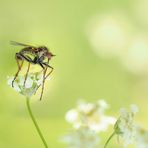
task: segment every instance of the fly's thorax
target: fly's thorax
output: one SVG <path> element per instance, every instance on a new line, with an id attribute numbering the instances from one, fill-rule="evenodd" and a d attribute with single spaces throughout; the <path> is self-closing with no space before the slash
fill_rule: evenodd
<path id="1" fill-rule="evenodd" d="M 45 56 L 47 54 L 43 51 L 41 51 L 37 53 L 39 57 Z"/>
<path id="2" fill-rule="evenodd" d="M 40 46 L 39 48 L 38 46 L 38 53 L 37 53 L 39 57 L 43 57 L 41 58 L 45 57 L 43 58 L 47 57 L 48 52 L 48 48 L 44 46 Z"/>
<path id="3" fill-rule="evenodd" d="M 45 46 L 42 46 L 38 47 L 38 52 L 44 52 L 44 53 L 48 52 L 48 48 Z"/>

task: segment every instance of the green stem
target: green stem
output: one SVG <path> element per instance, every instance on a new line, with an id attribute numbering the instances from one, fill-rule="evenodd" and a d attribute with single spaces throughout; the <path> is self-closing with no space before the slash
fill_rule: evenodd
<path id="1" fill-rule="evenodd" d="M 46 148 L 48 148 L 48 146 L 44 138 L 38 125 L 32 112 L 30 105 L 30 98 L 26 98 L 26 102 L 28 111 L 30 116 L 32 120 L 39 135 L 45 147 Z"/>
<path id="2" fill-rule="evenodd" d="M 113 132 L 106 142 L 104 146 L 104 148 L 106 148 L 108 144 L 112 138 L 112 137 L 117 133 Z"/>

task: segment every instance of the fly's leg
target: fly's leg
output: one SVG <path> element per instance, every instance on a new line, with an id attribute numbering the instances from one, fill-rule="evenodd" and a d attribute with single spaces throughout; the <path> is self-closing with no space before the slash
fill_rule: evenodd
<path id="1" fill-rule="evenodd" d="M 24 61 L 18 53 L 17 52 L 15 56 L 18 67 L 18 70 L 14 77 L 13 81 L 12 82 L 12 87 L 14 87 L 14 82 L 16 79 L 19 73 L 20 72 L 23 65 L 23 63 Z M 19 62 L 21 59 L 21 65 Z"/>
<path id="2" fill-rule="evenodd" d="M 43 94 L 45 81 L 45 76 L 47 71 L 47 67 L 46 67 L 43 72 L 43 78 L 42 87 L 40 99 L 41 101 Z M 38 89 L 40 87 L 39 85 Z"/>
<path id="3" fill-rule="evenodd" d="M 24 86 L 25 88 L 25 85 L 29 71 L 30 67 L 30 63 L 28 63 L 28 66 L 27 71 L 25 75 Z"/>
<path id="4" fill-rule="evenodd" d="M 44 69 L 43 77 L 43 81 L 41 94 L 40 99 L 41 101 L 43 94 L 45 81 L 50 74 L 52 73 L 53 69 L 53 67 L 52 67 L 48 65 L 48 67 L 46 67 L 45 71 Z M 51 70 L 46 76 L 47 69 L 50 67 L 51 69 Z M 40 86 L 39 84 L 39 86 L 38 89 Z"/>
<path id="5" fill-rule="evenodd" d="M 48 68 L 52 69 L 51 70 L 45 77 L 45 79 L 47 79 L 49 75 L 53 72 L 54 68 L 48 65 Z"/>
<path id="6" fill-rule="evenodd" d="M 50 68 L 52 70 L 44 77 L 43 75 L 43 79 L 45 79 L 44 82 L 48 77 L 52 72 L 53 72 L 54 68 L 48 65 L 48 66 L 47 65 L 46 63 L 43 63 L 43 65 L 47 66 L 46 68 Z M 42 85 L 40 84 L 37 89 L 40 89 L 38 88 Z M 43 70 L 44 72 L 44 69 Z M 47 71 L 47 70 L 46 69 L 46 71 Z M 45 72 L 45 74 L 46 74 L 46 73 Z"/>

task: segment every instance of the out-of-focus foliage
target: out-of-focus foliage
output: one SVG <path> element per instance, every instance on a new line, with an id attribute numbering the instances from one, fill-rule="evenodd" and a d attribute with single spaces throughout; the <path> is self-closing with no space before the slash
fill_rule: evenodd
<path id="1" fill-rule="evenodd" d="M 148 110 L 147 105 L 148 91 L 148 19 L 147 14 L 148 8 L 148 0 L 107 0 L 101 1 L 95 0 L 87 1 L 89 0 L 81 1 L 77 0 L 73 1 L 63 0 L 64 1 L 54 0 L 55 1 L 47 0 L 40 1 L 30 0 L 23 1 L 15 0 L 10 1 L 6 0 L 0 0 L 0 84 L 0 118 L 0 147 L 5 148 L 14 148 L 18 147 L 25 148 L 41 148 L 42 144 L 33 126 L 26 110 L 24 97 L 16 92 L 7 85 L 7 76 L 13 75 L 17 70 L 17 65 L 15 59 L 15 53 L 19 51 L 20 47 L 11 46 L 8 41 L 12 40 L 33 45 L 46 45 L 56 55 L 50 63 L 55 69 L 51 76 L 51 80 L 46 83 L 45 90 L 42 101 L 37 101 L 41 92 L 38 92 L 32 101 L 32 107 L 40 125 L 51 148 L 65 147 L 59 142 L 59 138 L 67 130 L 68 126 L 64 120 L 64 115 L 66 111 L 72 107 L 78 98 L 84 98 L 89 101 L 95 101 L 101 98 L 105 98 L 107 102 L 111 105 L 112 110 L 109 112 L 115 115 L 118 110 L 121 106 L 127 106 L 132 103 L 138 104 L 140 110 L 140 115 L 136 119 L 146 127 L 148 122 L 147 115 Z M 28 69 L 24 64 L 22 74 Z M 104 142 L 109 133 L 104 135 Z M 32 69 L 36 68 L 35 64 Z M 113 143 L 111 142 L 113 148 Z"/>

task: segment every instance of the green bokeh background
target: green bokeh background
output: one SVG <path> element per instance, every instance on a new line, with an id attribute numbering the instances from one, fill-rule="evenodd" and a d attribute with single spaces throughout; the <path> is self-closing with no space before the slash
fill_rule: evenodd
<path id="1" fill-rule="evenodd" d="M 140 111 L 137 117 L 137 121 L 144 127 L 147 127 L 147 111 L 148 95 L 147 93 L 148 87 L 146 86 L 141 90 L 135 92 L 135 84 L 137 87 L 140 82 L 148 79 L 148 77 L 145 73 L 144 77 L 130 73 L 116 58 L 102 58 L 95 53 L 86 36 L 85 29 L 88 21 L 93 15 L 98 14 L 109 13 L 115 9 L 122 9 L 127 14 L 134 25 L 140 28 L 147 33 L 148 27 L 145 25 L 138 24 L 137 21 L 132 13 L 132 6 L 137 1 L 127 0 L 102 0 L 87 0 L 83 1 L 77 0 L 73 1 L 67 0 L 44 0 L 40 1 L 30 0 L 21 1 L 17 0 L 0 0 L 0 74 L 0 148 L 42 148 L 43 146 L 30 119 L 26 109 L 25 98 L 7 85 L 7 76 L 15 74 L 17 67 L 16 62 L 14 57 L 16 52 L 21 48 L 17 47 L 13 47 L 9 43 L 10 40 L 36 45 L 47 45 L 53 53 L 58 55 L 52 59 L 51 64 L 55 69 L 51 76 L 51 80 L 47 82 L 45 92 L 42 101 L 39 101 L 39 93 L 34 97 L 31 103 L 33 111 L 44 134 L 50 148 L 63 148 L 66 146 L 60 142 L 59 138 L 69 130 L 72 127 L 65 122 L 64 116 L 67 110 L 75 106 L 76 102 L 79 98 L 94 102 L 102 97 L 110 104 L 111 108 L 108 114 L 111 115 L 118 116 L 118 111 L 120 107 L 127 106 L 132 103 L 138 104 Z M 111 130 L 103 134 L 103 140 L 105 141 L 111 131 Z M 112 148 L 117 147 L 117 143 L 115 139 L 111 142 Z"/>

